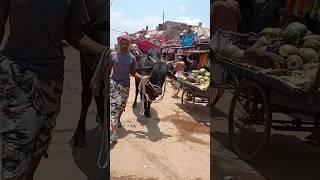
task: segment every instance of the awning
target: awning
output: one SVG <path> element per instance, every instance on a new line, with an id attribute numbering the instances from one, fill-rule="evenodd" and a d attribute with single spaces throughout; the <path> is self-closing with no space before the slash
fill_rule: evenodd
<path id="1" fill-rule="evenodd" d="M 155 48 L 160 50 L 160 47 L 151 42 L 147 40 L 136 40 L 135 42 L 139 48 L 143 53 L 147 53 L 150 48 Z"/>

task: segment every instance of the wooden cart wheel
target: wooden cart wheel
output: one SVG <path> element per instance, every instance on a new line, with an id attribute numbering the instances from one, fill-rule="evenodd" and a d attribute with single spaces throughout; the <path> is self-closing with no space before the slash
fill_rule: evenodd
<path id="1" fill-rule="evenodd" d="M 178 95 L 181 89 L 182 89 L 181 86 L 181 85 L 178 81 L 174 80 L 173 79 L 174 90 L 173 97 L 178 97 Z"/>
<path id="2" fill-rule="evenodd" d="M 181 103 L 183 107 L 183 109 L 187 112 L 191 112 L 195 103 L 195 95 L 193 90 L 189 88 L 184 88 L 183 93 L 182 91 Z"/>
<path id="3" fill-rule="evenodd" d="M 269 137 L 271 129 L 272 117 L 268 97 L 266 93 L 260 85 L 252 81 L 247 81 L 242 84 L 236 90 L 232 99 L 229 111 L 229 133 L 232 146 L 234 151 L 239 157 L 243 159 L 248 160 L 252 159 L 257 156 L 263 147 L 266 143 Z"/>

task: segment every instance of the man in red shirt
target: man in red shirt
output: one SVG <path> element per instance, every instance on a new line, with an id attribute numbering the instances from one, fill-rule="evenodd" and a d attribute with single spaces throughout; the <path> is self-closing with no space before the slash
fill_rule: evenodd
<path id="1" fill-rule="evenodd" d="M 216 0 L 212 3 L 211 10 L 211 34 L 213 34 L 219 28 L 224 31 L 231 31 L 238 32 L 238 27 L 241 21 L 241 15 L 239 5 L 237 1 L 235 0 Z"/>

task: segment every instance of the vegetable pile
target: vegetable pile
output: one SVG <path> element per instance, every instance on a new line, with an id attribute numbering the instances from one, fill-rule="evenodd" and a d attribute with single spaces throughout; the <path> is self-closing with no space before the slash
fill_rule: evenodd
<path id="1" fill-rule="evenodd" d="M 187 76 L 181 75 L 178 79 L 185 82 L 195 86 L 202 90 L 206 90 L 209 86 L 210 82 L 210 72 L 206 71 L 206 69 L 202 68 L 198 70 L 192 70 L 190 74 Z"/>
<path id="2" fill-rule="evenodd" d="M 249 49 L 240 49 L 241 46 L 230 43 L 225 45 L 224 47 L 220 49 L 219 54 L 236 62 L 241 63 L 249 63 L 246 60 L 246 53 L 250 50 L 263 50 L 277 54 L 277 59 L 282 62 L 280 66 L 270 67 L 269 71 L 265 66 L 263 72 L 278 76 L 279 78 L 296 85 L 301 85 L 308 82 L 309 83 L 313 81 L 316 76 L 317 71 L 320 64 L 320 35 L 312 33 L 304 24 L 297 22 L 293 22 L 284 29 L 278 28 L 265 28 L 259 33 L 257 41 Z M 252 64 L 256 66 L 264 63 L 259 63 L 263 58 L 250 58 L 249 64 Z M 254 61 L 258 63 L 250 63 Z M 280 71 L 283 73 L 275 73 Z"/>

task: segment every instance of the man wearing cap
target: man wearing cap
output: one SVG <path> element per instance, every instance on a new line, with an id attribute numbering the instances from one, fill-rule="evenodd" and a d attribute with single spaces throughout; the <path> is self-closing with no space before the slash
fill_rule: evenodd
<path id="1" fill-rule="evenodd" d="M 47 158 L 47 151 L 52 137 L 51 132 L 56 124 L 56 118 L 60 110 L 61 97 L 63 88 L 64 62 L 65 58 L 61 41 L 65 38 L 72 46 L 84 52 L 94 55 L 100 55 L 108 50 L 107 47 L 93 41 L 82 32 L 81 26 L 89 20 L 83 0 L 28 1 L 20 0 L 13 1 L 5 0 L 0 0 L 0 44 L 2 41 L 8 16 L 10 21 L 10 35 L 0 55 L 0 129 L 2 144 L 2 167 L 1 180 L 33 180 L 33 175 L 43 156 Z"/>
<path id="2" fill-rule="evenodd" d="M 112 72 L 110 83 L 110 100 L 111 110 L 110 108 L 111 114 L 110 116 L 111 120 L 111 125 L 112 129 L 110 139 L 113 142 L 117 142 L 117 134 L 116 136 L 117 127 L 121 127 L 120 119 L 122 114 L 125 109 L 127 101 L 129 96 L 130 84 L 130 74 L 136 78 L 141 79 L 144 77 L 137 73 L 138 68 L 135 56 L 129 53 L 129 47 L 131 43 L 131 37 L 126 34 L 120 36 L 117 38 L 118 42 L 118 51 L 111 52 L 110 57 L 111 55 L 110 64 L 110 69 Z"/>

